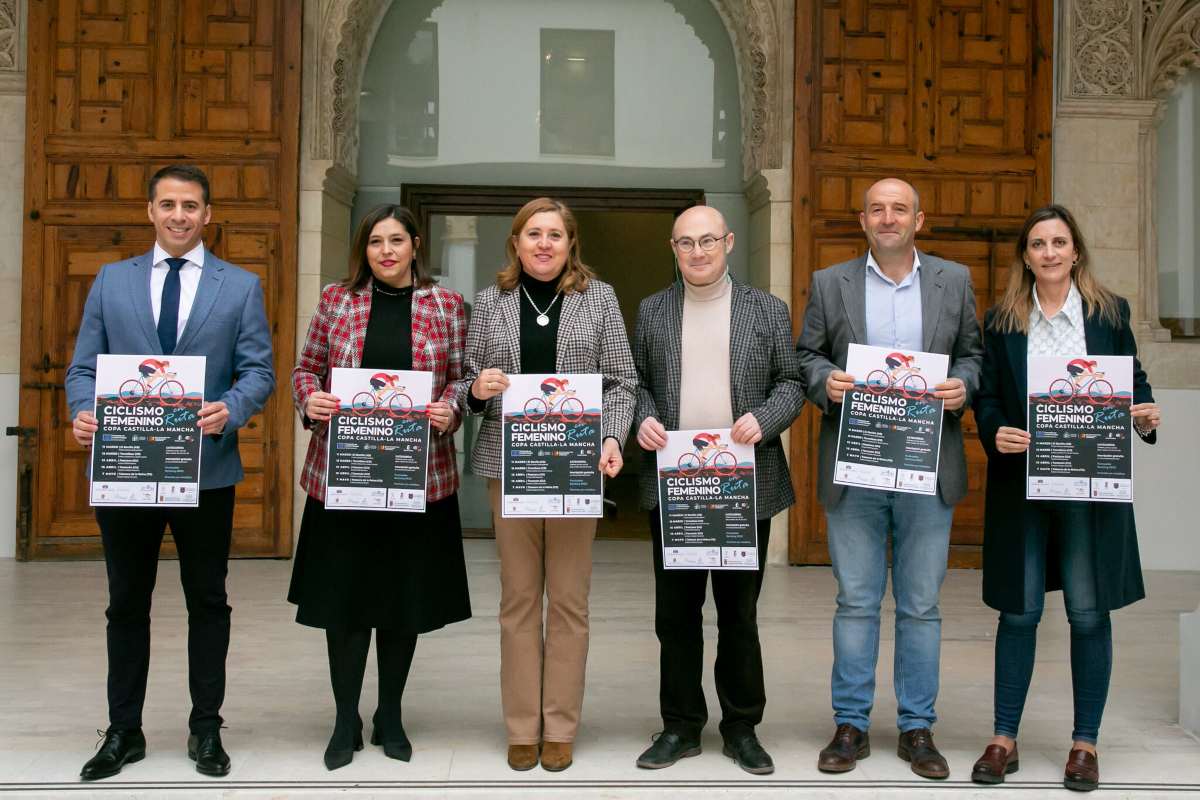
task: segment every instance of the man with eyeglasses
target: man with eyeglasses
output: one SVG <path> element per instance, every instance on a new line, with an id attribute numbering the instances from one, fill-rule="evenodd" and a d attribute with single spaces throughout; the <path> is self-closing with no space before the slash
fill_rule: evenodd
<path id="1" fill-rule="evenodd" d="M 667 445 L 666 430 L 730 428 L 734 442 L 755 445 L 759 568 L 753 571 L 712 571 L 713 593 L 718 612 L 718 637 L 715 680 L 722 713 L 723 752 L 751 774 L 770 774 L 774 763 L 754 734 L 765 709 L 765 690 L 756 612 L 772 517 L 795 502 L 780 436 L 800 412 L 805 392 L 791 338 L 790 316 L 786 304 L 766 292 L 731 280 L 726 262 L 735 240 L 719 211 L 699 205 L 682 213 L 674 224 L 671 241 L 681 280 L 642 301 L 635 329 L 634 357 L 638 371 L 637 440 L 645 452 L 640 478 L 642 507 L 648 509 L 653 538 L 656 611 L 655 628 L 660 644 L 660 708 L 664 729 L 637 761 L 639 768 L 660 769 L 701 752 L 700 735 L 708 717 L 703 688 L 703 613 L 709 570 L 663 569 L 661 522 L 657 506 L 656 451 Z"/>
<path id="2" fill-rule="evenodd" d="M 818 770 L 831 773 L 849 772 L 870 753 L 869 730 L 879 649 L 881 605 L 887 584 L 889 532 L 895 616 L 894 680 L 898 709 L 898 754 L 918 776 L 939 780 L 949 776 L 949 765 L 933 743 L 934 705 L 938 691 L 941 624 L 939 593 L 945 575 L 954 505 L 964 497 L 968 488 L 960 418 L 978 384 L 983 352 L 969 269 L 917 250 L 914 241 L 924 221 L 916 188 L 899 179 L 882 179 L 866 190 L 860 221 L 870 248 L 863 256 L 813 273 L 798 349 L 810 400 L 821 410 L 818 495 L 826 513 L 828 546 L 838 590 L 833 629 L 832 703 L 836 728 L 832 741 L 819 753 Z M 838 485 L 833 482 L 842 400 L 856 378 L 845 371 L 850 343 L 949 355 L 949 379 L 933 388 L 944 409 L 937 478 L 938 494 L 926 495 Z"/>

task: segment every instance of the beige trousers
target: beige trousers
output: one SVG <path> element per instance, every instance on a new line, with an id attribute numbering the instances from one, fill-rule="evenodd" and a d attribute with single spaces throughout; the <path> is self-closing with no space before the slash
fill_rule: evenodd
<path id="1" fill-rule="evenodd" d="M 500 563 L 501 693 L 509 745 L 537 744 L 541 742 L 573 742 L 578 728 L 583 698 L 589 637 L 588 600 L 592 567 L 591 549 L 597 526 L 597 519 L 531 518 L 502 518 L 499 480 L 488 481 Z M 543 637 L 543 594 L 548 598 Z"/>

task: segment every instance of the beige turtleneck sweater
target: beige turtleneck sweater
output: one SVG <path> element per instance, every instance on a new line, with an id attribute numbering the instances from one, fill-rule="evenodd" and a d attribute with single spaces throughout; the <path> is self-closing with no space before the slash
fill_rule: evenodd
<path id="1" fill-rule="evenodd" d="M 730 354 L 731 280 L 726 276 L 707 286 L 693 286 L 683 280 L 684 294 L 682 326 L 679 429 L 691 429 L 732 427 L 733 421 L 731 402 Z"/>

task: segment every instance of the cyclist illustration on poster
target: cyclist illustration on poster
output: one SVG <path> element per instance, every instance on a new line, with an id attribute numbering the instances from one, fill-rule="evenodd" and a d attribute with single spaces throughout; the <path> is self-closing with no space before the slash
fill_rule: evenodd
<path id="1" fill-rule="evenodd" d="M 425 511 L 430 429 L 427 407 L 432 395 L 432 374 L 428 372 L 342 368 L 331 369 L 331 393 L 339 399 L 339 408 L 330 421 L 330 434 L 328 438 L 326 507 L 348 510 L 383 510 L 407 512 Z"/>
<path id="2" fill-rule="evenodd" d="M 602 378 L 599 374 L 509 375 L 510 384 L 502 398 L 504 457 L 502 463 L 503 517 L 601 517 L 603 513 L 603 491 L 602 476 L 598 469 L 602 442 L 601 416 L 603 392 Z"/>
<path id="3" fill-rule="evenodd" d="M 1028 360 L 1028 421 L 1031 440 L 1027 455 L 1027 498 L 1132 502 L 1131 415 L 1133 376 L 1133 359 L 1129 356 L 1069 356 L 1030 356 Z"/>
<path id="4" fill-rule="evenodd" d="M 933 388 L 946 380 L 949 364 L 948 355 L 913 351 L 899 352 L 888 348 L 849 344 L 846 372 L 855 378 L 855 387 L 847 391 L 842 405 L 834 479 L 834 483 L 875 489 L 932 495 L 937 491 L 937 473 L 942 427 L 943 401 L 933 397 Z"/>
<path id="5" fill-rule="evenodd" d="M 758 558 L 756 528 L 754 446 L 732 442 L 730 429 L 668 431 L 668 444 L 657 452 L 659 504 L 663 545 L 663 568 L 670 569 L 758 569 Z"/>
<path id="6" fill-rule="evenodd" d="M 201 356 L 99 355 L 96 360 L 95 413 L 99 427 L 95 434 L 91 465 L 90 505 L 97 506 L 197 506 L 199 502 L 199 481 L 201 433 L 197 426 L 199 410 L 203 404 L 205 358 Z"/>

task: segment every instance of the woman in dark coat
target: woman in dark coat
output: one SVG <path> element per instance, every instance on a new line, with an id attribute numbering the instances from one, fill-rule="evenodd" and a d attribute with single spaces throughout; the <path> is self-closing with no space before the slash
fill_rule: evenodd
<path id="1" fill-rule="evenodd" d="M 466 326 L 462 296 L 433 282 L 420 255 L 421 241 L 413 213 L 400 206 L 382 205 L 368 212 L 359 227 L 350 254 L 350 277 L 324 288 L 292 377 L 293 398 L 304 425 L 313 432 L 300 482 L 307 494 L 288 599 L 297 605 L 297 622 L 325 630 L 337 721 L 323 760 L 330 770 L 346 765 L 363 745 L 358 707 L 372 635 L 374 629 L 379 676 L 379 699 L 371 738 L 389 757 L 408 761 L 413 750 L 402 724 L 401 701 L 419 635 L 471 617 L 457 496 L 458 478 L 453 437 L 461 418 L 451 400 L 462 369 Z M 331 370 L 338 367 L 432 372 L 434 400 L 427 405 L 431 427 L 425 512 L 421 513 L 345 510 L 325 507 L 328 423 L 343 401 L 329 393 Z"/>
<path id="2" fill-rule="evenodd" d="M 999 783 L 1018 767 L 1017 732 L 1033 670 L 1037 630 L 1046 592 L 1062 589 L 1070 628 L 1074 719 L 1073 741 L 1063 778 L 1066 788 L 1091 791 L 1100 784 L 1096 745 L 1111 672 L 1112 642 L 1109 612 L 1144 598 L 1132 503 L 1026 499 L 1027 405 L 1027 360 L 1030 355 L 1134 355 L 1133 427 L 1144 441 L 1153 445 L 1161 415 L 1137 358 L 1128 303 L 1099 284 L 1091 271 L 1086 245 L 1070 212 L 1058 205 L 1035 211 L 1026 221 L 1017 243 L 1017 254 L 1004 298 L 985 316 L 985 352 L 980 385 L 974 405 L 979 434 L 988 457 L 984 547 L 983 601 L 1001 612 L 996 638 L 994 738 L 974 767 L 972 779 L 980 783 Z"/>

